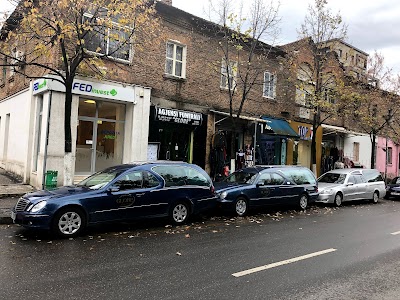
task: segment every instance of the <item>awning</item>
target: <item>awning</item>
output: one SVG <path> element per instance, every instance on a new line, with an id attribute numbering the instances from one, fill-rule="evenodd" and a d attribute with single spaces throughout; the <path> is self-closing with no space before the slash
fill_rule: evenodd
<path id="1" fill-rule="evenodd" d="M 267 123 L 267 121 L 263 119 L 253 117 L 242 115 L 240 115 L 239 118 L 240 119 L 251 121 L 263 123 Z M 213 113 L 229 117 L 230 115 L 229 113 L 225 112 L 218 111 L 210 109 L 210 112 L 214 112 Z M 234 115 L 235 117 L 235 114 Z"/>
<path id="2" fill-rule="evenodd" d="M 329 134 L 344 133 L 348 133 L 348 131 L 343 127 L 335 126 L 326 124 L 322 124 L 321 126 L 323 129 L 323 135 Z"/>
<path id="3" fill-rule="evenodd" d="M 277 119 L 265 117 L 261 118 L 266 121 L 266 126 L 263 128 L 270 132 L 266 133 L 268 134 L 272 134 L 282 136 L 290 137 L 299 138 L 299 136 L 291 127 L 289 123 L 285 120 L 281 119 Z"/>
<path id="4" fill-rule="evenodd" d="M 349 130 L 343 127 L 335 126 L 326 124 L 322 124 L 321 126 L 323 129 L 323 135 L 325 135 L 341 133 L 349 135 L 358 136 L 368 136 L 368 134 L 364 133 L 357 132 Z"/>

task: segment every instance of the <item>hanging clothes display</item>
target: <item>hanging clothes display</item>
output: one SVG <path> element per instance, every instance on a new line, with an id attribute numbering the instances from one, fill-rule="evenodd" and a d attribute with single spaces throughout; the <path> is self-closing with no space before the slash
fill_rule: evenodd
<path id="1" fill-rule="evenodd" d="M 211 174 L 210 174 L 213 180 L 217 181 L 224 177 L 224 168 L 226 165 L 226 157 L 227 141 L 225 135 L 223 131 L 219 130 L 214 136 L 212 142 L 212 148 L 210 154 Z"/>

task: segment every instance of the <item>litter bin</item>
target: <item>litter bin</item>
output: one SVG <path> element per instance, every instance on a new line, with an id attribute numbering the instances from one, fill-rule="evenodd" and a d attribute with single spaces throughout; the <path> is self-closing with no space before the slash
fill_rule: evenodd
<path id="1" fill-rule="evenodd" d="M 48 170 L 45 175 L 45 188 L 47 189 L 52 188 L 56 188 L 57 186 L 57 179 L 58 171 L 50 170 Z"/>

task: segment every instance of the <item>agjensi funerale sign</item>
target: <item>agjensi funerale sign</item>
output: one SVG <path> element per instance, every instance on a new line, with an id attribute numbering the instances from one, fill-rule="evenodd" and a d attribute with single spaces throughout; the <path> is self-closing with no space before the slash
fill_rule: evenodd
<path id="1" fill-rule="evenodd" d="M 156 107 L 155 110 L 155 119 L 159 121 L 175 123 L 181 124 L 185 124 L 189 125 L 198 126 L 202 124 L 202 115 L 201 113 L 185 111 L 174 109 L 168 108 Z"/>

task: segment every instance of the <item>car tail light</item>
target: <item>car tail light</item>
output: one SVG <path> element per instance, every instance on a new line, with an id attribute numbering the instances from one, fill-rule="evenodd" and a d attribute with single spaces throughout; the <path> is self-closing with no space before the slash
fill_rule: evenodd
<path id="1" fill-rule="evenodd" d="M 215 189 L 213 185 L 211 185 L 210 188 L 211 193 L 215 194 L 213 193 L 215 193 Z"/>

